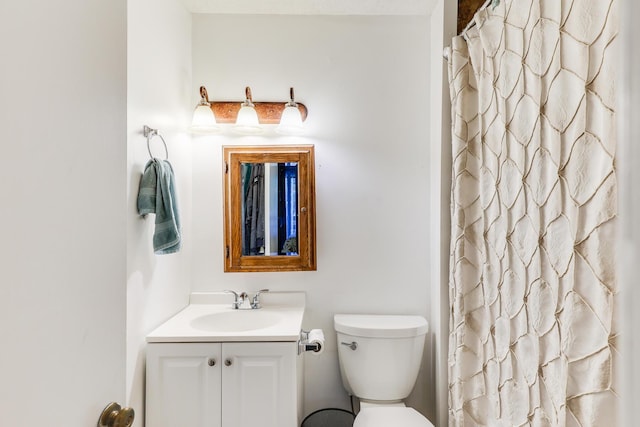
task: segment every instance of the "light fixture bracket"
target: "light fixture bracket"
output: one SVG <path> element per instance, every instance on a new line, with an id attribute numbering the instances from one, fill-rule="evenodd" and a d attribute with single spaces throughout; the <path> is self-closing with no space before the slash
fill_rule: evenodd
<path id="1" fill-rule="evenodd" d="M 201 97 L 200 105 L 205 105 L 210 104 L 208 96 L 208 93 L 205 86 L 201 86 L 199 90 Z"/>
<path id="2" fill-rule="evenodd" d="M 279 124 L 286 103 L 279 101 L 275 101 L 257 102 L 253 101 L 251 91 L 248 86 L 245 91 L 246 97 L 246 101 L 210 101 L 207 96 L 206 88 L 202 85 L 200 92 L 202 98 L 208 101 L 218 123 L 235 123 L 237 118 L 238 113 L 243 103 L 248 101 L 252 103 L 257 113 L 260 124 Z M 303 103 L 295 102 L 300 112 L 303 122 L 306 118 L 308 113 L 307 107 Z M 293 102 L 293 87 L 290 92 L 291 98 Z"/>

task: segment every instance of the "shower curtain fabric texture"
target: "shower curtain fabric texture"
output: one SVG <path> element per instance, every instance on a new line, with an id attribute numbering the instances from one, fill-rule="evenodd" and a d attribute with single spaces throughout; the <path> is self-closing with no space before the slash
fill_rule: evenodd
<path id="1" fill-rule="evenodd" d="M 617 8 L 614 0 L 504 0 L 496 7 L 487 7 L 474 15 L 476 25 L 454 39 L 448 67 L 452 105 L 452 226 L 450 263 L 449 426 L 516 426 L 619 427 L 616 368 L 619 360 L 615 260 L 617 200 L 615 164 L 615 103 Z"/>

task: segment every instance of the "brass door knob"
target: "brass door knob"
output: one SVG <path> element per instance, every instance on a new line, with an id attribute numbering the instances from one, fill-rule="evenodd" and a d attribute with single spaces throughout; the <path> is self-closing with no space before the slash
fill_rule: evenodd
<path id="1" fill-rule="evenodd" d="M 122 408 L 119 404 L 112 402 L 104 409 L 99 419 L 98 426 L 96 427 L 131 427 L 134 421 L 135 414 L 133 409 L 128 407 Z"/>

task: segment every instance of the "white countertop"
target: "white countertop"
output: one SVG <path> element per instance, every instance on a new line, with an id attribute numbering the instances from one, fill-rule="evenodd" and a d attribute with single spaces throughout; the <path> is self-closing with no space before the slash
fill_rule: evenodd
<path id="1" fill-rule="evenodd" d="M 191 295 L 190 304 L 146 336 L 146 342 L 232 342 L 277 341 L 298 341 L 305 308 L 305 292 L 264 292 L 260 296 L 262 308 L 254 310 L 236 310 L 231 307 L 233 296 L 225 293 L 195 293 Z M 224 329 L 234 329 L 232 324 L 219 324 L 219 328 L 214 324 L 207 328 L 198 328 L 196 324 L 204 318 L 213 317 L 219 313 L 228 313 L 221 316 L 229 323 L 234 323 L 234 317 L 240 319 L 249 316 L 277 317 L 278 321 L 272 325 L 262 326 L 256 329 L 230 331 Z"/>

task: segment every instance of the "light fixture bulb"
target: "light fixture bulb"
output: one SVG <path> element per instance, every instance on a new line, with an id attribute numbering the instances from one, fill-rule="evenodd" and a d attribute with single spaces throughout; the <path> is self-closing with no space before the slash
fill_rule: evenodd
<path id="1" fill-rule="evenodd" d="M 246 135 L 254 135 L 263 133 L 263 129 L 260 125 L 256 110 L 251 98 L 251 92 L 249 86 L 246 89 L 246 99 L 242 104 L 237 116 L 236 122 L 232 130 L 236 133 Z"/>
<path id="2" fill-rule="evenodd" d="M 297 106 L 287 105 L 283 111 L 280 122 L 276 130 L 277 133 L 285 135 L 301 135 L 304 131 L 301 114 Z"/>
<path id="3" fill-rule="evenodd" d="M 195 133 L 201 133 L 205 134 L 210 133 L 215 133 L 220 131 L 220 127 L 217 123 L 213 112 L 208 104 L 204 105 L 200 104 L 196 108 L 194 112 L 191 127 L 191 131 Z"/>
<path id="4" fill-rule="evenodd" d="M 280 122 L 276 130 L 277 133 L 285 135 L 299 135 L 304 133 L 302 116 L 297 104 L 294 100 L 294 92 L 293 88 L 290 88 L 290 101 L 286 104 L 281 116 Z"/>
<path id="5" fill-rule="evenodd" d="M 194 110 L 191 127 L 191 131 L 194 133 L 205 134 L 211 134 L 220 132 L 221 128 L 217 123 L 215 116 L 208 101 L 208 97 L 205 87 L 200 87 L 201 100 Z"/>

